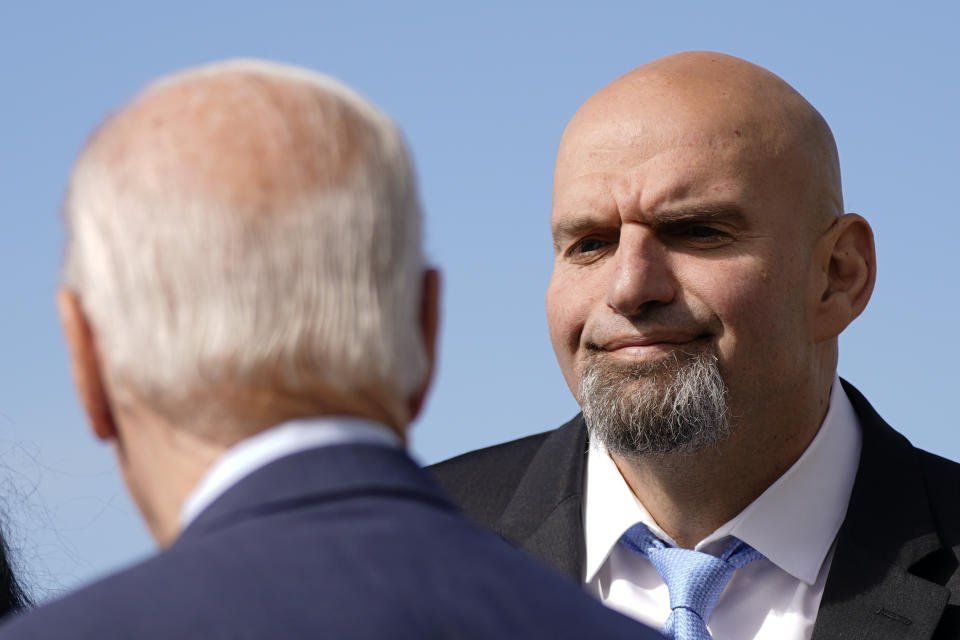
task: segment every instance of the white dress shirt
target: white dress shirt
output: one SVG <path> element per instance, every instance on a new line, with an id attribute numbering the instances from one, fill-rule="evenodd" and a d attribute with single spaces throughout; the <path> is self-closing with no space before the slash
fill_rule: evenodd
<path id="1" fill-rule="evenodd" d="M 810 640 L 832 557 L 834 540 L 846 513 L 861 451 L 861 432 L 855 413 L 837 378 L 831 390 L 830 405 L 821 428 L 802 456 L 773 484 L 741 512 L 695 546 L 698 551 L 719 555 L 734 535 L 762 553 L 764 557 L 736 571 L 706 625 L 715 640 Z M 585 588 L 607 605 L 653 627 L 661 629 L 670 613 L 668 589 L 649 561 L 617 543 L 623 532 L 642 521 L 658 538 L 673 543 L 636 498 L 602 445 L 596 444 L 588 450 L 583 509 L 586 549 Z"/>
<path id="2" fill-rule="evenodd" d="M 402 446 L 399 436 L 384 425 L 369 420 L 353 417 L 336 416 L 295 420 L 282 423 L 241 441 L 224 452 L 207 471 L 182 505 L 180 513 L 181 527 L 185 528 L 205 509 L 215 500 L 245 477 L 279 458 L 314 448 L 346 444 L 370 444 L 398 448 Z"/>

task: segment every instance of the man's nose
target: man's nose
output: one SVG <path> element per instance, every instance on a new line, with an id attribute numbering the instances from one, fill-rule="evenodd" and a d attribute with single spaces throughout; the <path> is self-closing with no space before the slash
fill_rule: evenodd
<path id="1" fill-rule="evenodd" d="M 614 259 L 615 267 L 608 285 L 607 303 L 610 308 L 623 316 L 633 316 L 643 312 L 646 308 L 671 303 L 676 293 L 676 284 L 667 249 L 648 228 L 631 228 L 626 224 L 621 230 L 621 234 Z"/>

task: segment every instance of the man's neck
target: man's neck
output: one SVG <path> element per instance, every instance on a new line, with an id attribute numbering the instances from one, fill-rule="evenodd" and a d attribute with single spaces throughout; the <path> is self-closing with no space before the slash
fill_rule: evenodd
<path id="1" fill-rule="evenodd" d="M 287 421 L 245 439 L 225 451 L 206 472 L 200 481 L 183 503 L 180 513 L 179 523 L 183 529 L 192 522 L 218 498 L 247 476 L 279 459 L 310 449 L 343 445 L 369 445 L 394 448 L 402 448 L 402 439 L 386 425 L 366 419 L 353 416 L 318 416 L 309 418 Z"/>
<path id="2" fill-rule="evenodd" d="M 156 542 L 163 547 L 169 546 L 180 533 L 179 514 L 183 501 L 194 488 L 206 471 L 227 447 L 182 430 L 173 429 L 162 423 L 147 424 L 141 422 L 117 440 L 115 447 L 120 467 L 128 488 Z"/>
<path id="3" fill-rule="evenodd" d="M 802 454 L 816 435 L 828 408 L 830 384 L 803 404 L 803 410 L 784 411 L 782 407 L 774 413 L 778 418 L 768 415 L 755 420 L 745 415 L 733 428 L 733 433 L 721 443 L 693 452 L 631 458 L 612 456 L 620 472 L 631 489 L 660 527 L 683 548 L 691 548 L 744 509 L 790 468 Z M 805 416 L 807 419 L 790 419 L 786 416 Z"/>
<path id="4" fill-rule="evenodd" d="M 134 401 L 126 403 L 118 413 L 117 456 L 128 487 L 156 541 L 162 546 L 170 545 L 180 533 L 182 505 L 213 464 L 230 448 L 242 440 L 283 422 L 314 416 L 354 416 L 377 422 L 397 436 L 401 444 L 405 446 L 406 422 L 399 422 L 406 417 L 399 402 L 390 402 L 390 396 L 373 390 L 351 394 L 330 392 L 316 397 L 253 389 L 222 389 L 215 402 L 201 396 L 186 409 L 180 410 L 184 415 L 175 423 L 167 414 L 155 410 L 145 403 Z"/>

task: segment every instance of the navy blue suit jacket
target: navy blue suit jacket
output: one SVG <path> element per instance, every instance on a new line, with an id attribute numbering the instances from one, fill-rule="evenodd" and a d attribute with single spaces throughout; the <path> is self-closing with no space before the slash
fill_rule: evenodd
<path id="1" fill-rule="evenodd" d="M 465 519 L 427 476 L 404 452 L 371 445 L 346 445 L 309 450 L 280 459 L 246 477 L 207 508 L 169 549 L 134 567 L 10 621 L 0 629 L 0 638 L 161 639 L 167 640 L 268 638 L 397 639 L 459 638 L 627 638 L 639 640 L 661 637 L 590 599 L 578 587 Z"/>

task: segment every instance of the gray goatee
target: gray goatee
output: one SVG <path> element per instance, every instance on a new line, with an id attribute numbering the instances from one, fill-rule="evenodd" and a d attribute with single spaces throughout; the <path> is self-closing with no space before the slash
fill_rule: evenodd
<path id="1" fill-rule="evenodd" d="M 727 388 L 720 374 L 716 356 L 708 353 L 676 353 L 658 362 L 625 364 L 614 362 L 598 353 L 591 354 L 581 380 L 581 399 L 583 412 L 591 437 L 605 445 L 611 454 L 627 458 L 675 453 L 692 453 L 714 444 L 726 437 L 730 431 L 727 407 Z"/>

